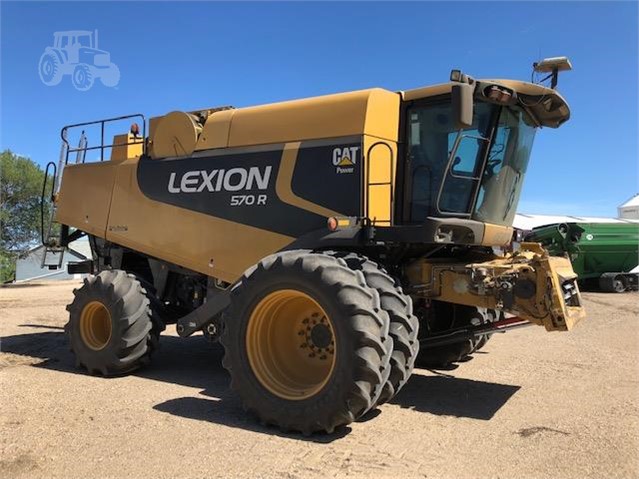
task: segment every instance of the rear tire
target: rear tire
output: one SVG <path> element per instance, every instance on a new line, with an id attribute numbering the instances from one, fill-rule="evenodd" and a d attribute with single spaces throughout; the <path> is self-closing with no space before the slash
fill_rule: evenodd
<path id="1" fill-rule="evenodd" d="M 613 273 L 604 273 L 599 279 L 599 284 L 601 289 L 606 292 L 618 293 L 622 293 L 627 289 L 627 285 L 625 279 L 622 275 L 618 275 Z"/>
<path id="2" fill-rule="evenodd" d="M 102 272 L 85 280 L 82 287 L 74 291 L 75 298 L 67 308 L 70 314 L 69 321 L 65 327 L 72 351 L 75 355 L 77 365 L 86 368 L 89 373 L 110 376 L 126 374 L 149 363 L 152 352 L 157 349 L 161 327 L 160 319 L 154 316 L 152 305 L 155 301 L 150 291 L 133 275 L 120 270 L 111 270 Z"/>
<path id="3" fill-rule="evenodd" d="M 245 409 L 257 415 L 263 424 L 278 425 L 284 431 L 297 431 L 307 434 L 320 431 L 330 432 L 359 418 L 376 404 L 389 373 L 389 320 L 381 305 L 377 291 L 368 287 L 362 274 L 351 270 L 341 261 L 328 255 L 301 251 L 290 251 L 269 256 L 245 272 L 232 294 L 231 304 L 226 314 L 221 341 L 225 349 L 224 366 L 231 374 L 231 386 L 241 398 Z"/>
<path id="4" fill-rule="evenodd" d="M 400 283 L 391 277 L 383 267 L 366 257 L 355 253 L 341 252 L 330 252 L 329 254 L 343 259 L 351 269 L 363 272 L 368 287 L 376 289 L 379 294 L 382 308 L 388 313 L 390 320 L 389 332 L 393 342 L 393 349 L 390 360 L 391 369 L 389 377 L 384 385 L 382 393 L 377 403 L 379 405 L 386 403 L 398 393 L 411 376 L 419 350 L 418 332 L 419 328 L 419 321 L 413 313 L 412 299 L 404 293 Z"/>

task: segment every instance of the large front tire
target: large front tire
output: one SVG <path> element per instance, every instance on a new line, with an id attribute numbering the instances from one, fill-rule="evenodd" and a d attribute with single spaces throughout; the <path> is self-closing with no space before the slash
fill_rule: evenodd
<path id="1" fill-rule="evenodd" d="M 389 318 L 382 309 L 377 291 L 368 287 L 362 274 L 352 270 L 342 261 L 327 255 L 301 251 L 290 251 L 269 256 L 245 273 L 233 292 L 231 305 L 225 316 L 225 326 L 221 341 L 225 349 L 224 365 L 231 375 L 231 386 L 240 396 L 246 409 L 256 414 L 263 423 L 275 425 L 286 431 L 298 431 L 308 435 L 314 432 L 329 432 L 360 417 L 376 404 L 389 373 Z"/>
<path id="2" fill-rule="evenodd" d="M 152 295 L 148 287 L 143 287 L 142 283 L 133 275 L 120 270 L 105 271 L 86 279 L 82 287 L 74 291 L 75 299 L 67 308 L 70 314 L 69 321 L 65 327 L 65 331 L 69 339 L 71 350 L 75 354 L 77 365 L 86 368 L 89 373 L 110 376 L 126 374 L 148 363 L 152 352 L 156 349 L 161 328 L 159 319 L 154 317 Z"/>

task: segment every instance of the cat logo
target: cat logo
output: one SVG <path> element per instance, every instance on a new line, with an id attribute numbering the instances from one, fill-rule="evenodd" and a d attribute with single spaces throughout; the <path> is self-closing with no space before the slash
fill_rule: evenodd
<path id="1" fill-rule="evenodd" d="M 336 172 L 340 174 L 347 173 L 353 173 L 355 165 L 357 164 L 357 155 L 360 147 L 337 147 L 333 149 L 333 155 L 332 160 L 333 164 L 336 168 Z"/>

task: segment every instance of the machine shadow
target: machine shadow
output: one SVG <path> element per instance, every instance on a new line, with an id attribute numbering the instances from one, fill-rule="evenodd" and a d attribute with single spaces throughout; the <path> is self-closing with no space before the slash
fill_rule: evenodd
<path id="1" fill-rule="evenodd" d="M 152 363 L 144 369 L 134 372 L 134 376 L 201 389 L 204 395 L 217 397 L 219 392 L 228 388 L 229 378 L 221 363 L 223 352 L 221 346 L 207 342 L 202 336 L 195 336 L 185 339 L 174 336 L 162 336 L 160 340 L 160 349 L 154 354 Z M 13 354 L 34 359 L 32 366 L 74 374 L 87 375 L 86 371 L 76 367 L 74 355 L 70 352 L 63 327 L 34 324 L 24 324 L 20 327 L 52 330 L 10 336 L 0 337 L 0 352 Z M 104 378 L 108 381 L 116 378 Z"/>
<path id="2" fill-rule="evenodd" d="M 189 396 L 171 399 L 153 406 L 155 410 L 181 417 L 211 422 L 264 434 L 273 435 L 320 443 L 329 443 L 346 435 L 351 431 L 351 427 L 343 427 L 328 435 L 315 435 L 307 437 L 294 433 L 285 433 L 274 427 L 261 425 L 254 416 L 245 412 L 239 399 L 229 388 L 230 379 L 222 364 L 223 350 L 220 345 L 210 343 L 200 335 L 184 339 L 173 336 L 161 336 L 160 349 L 154 356 L 151 365 L 132 374 L 135 376 L 195 388 L 206 398 Z M 18 355 L 36 360 L 31 366 L 72 374 L 87 375 L 86 371 L 76 368 L 74 356 L 69 350 L 64 333 L 53 326 L 54 331 L 31 333 L 4 337 L 0 338 L 0 352 Z M 23 327 L 42 328 L 49 328 L 45 325 L 30 324 Z M 117 378 L 104 378 L 105 381 L 117 380 Z"/>
<path id="3" fill-rule="evenodd" d="M 350 433 L 350 427 L 339 428 L 334 434 L 305 437 L 297 434 L 280 432 L 277 428 L 260 425 L 254 416 L 244 412 L 241 402 L 229 388 L 229 377 L 222 365 L 223 349 L 217 344 L 210 344 L 201 335 L 185 339 L 172 336 L 161 336 L 160 350 L 149 367 L 134 373 L 135 376 L 199 389 L 204 398 L 190 396 L 171 399 L 153 406 L 155 410 L 181 417 L 211 422 L 270 435 L 276 435 L 323 443 L 329 443 Z M 418 371 L 391 403 L 425 413 L 488 420 L 499 410 L 520 387 L 458 378 L 451 376 L 426 376 Z M 73 374 L 86 374 L 83 370 L 77 369 L 63 332 L 57 330 L 49 332 L 40 332 L 4 337 L 0 339 L 0 351 L 42 360 L 32 366 Z M 365 421 L 377 415 L 380 411 L 372 411 L 359 421 Z"/>
<path id="4" fill-rule="evenodd" d="M 490 420 L 521 387 L 514 385 L 509 385 L 459 378 L 448 375 L 425 376 L 417 370 L 397 396 L 391 400 L 392 404 L 422 412 L 438 415 L 483 420 Z"/>

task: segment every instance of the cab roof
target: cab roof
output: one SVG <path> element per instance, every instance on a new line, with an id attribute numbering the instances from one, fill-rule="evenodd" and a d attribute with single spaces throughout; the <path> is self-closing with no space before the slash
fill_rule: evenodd
<path id="1" fill-rule="evenodd" d="M 554 128 L 558 127 L 570 118 L 570 109 L 566 101 L 556 90 L 537 84 L 515 80 L 503 79 L 479 79 L 478 82 L 501 85 L 516 91 L 519 99 L 519 104 L 538 122 L 539 126 L 544 126 Z M 433 96 L 450 93 L 454 82 L 445 83 L 398 92 L 404 101 L 410 101 Z"/>

